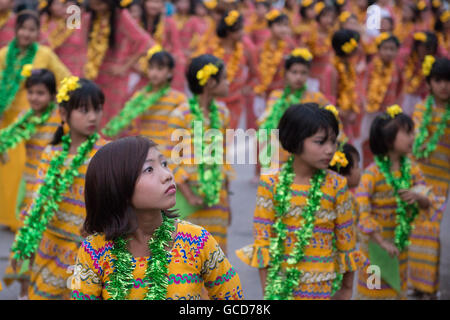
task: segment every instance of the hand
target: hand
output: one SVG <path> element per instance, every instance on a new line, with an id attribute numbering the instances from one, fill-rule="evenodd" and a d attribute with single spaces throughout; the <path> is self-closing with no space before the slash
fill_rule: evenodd
<path id="1" fill-rule="evenodd" d="M 112 66 L 108 71 L 109 74 L 113 76 L 123 76 L 125 73 L 127 69 L 127 67 L 123 65 L 115 65 L 117 66 Z"/>
<path id="2" fill-rule="evenodd" d="M 406 189 L 402 189 L 398 191 L 400 198 L 408 204 L 412 204 L 418 201 L 419 197 L 420 197 L 418 194 Z"/>
<path id="3" fill-rule="evenodd" d="M 343 286 L 342 288 L 335 293 L 331 299 L 332 300 L 350 300 L 351 298 L 353 293 L 352 288 L 350 288 Z"/>
<path id="4" fill-rule="evenodd" d="M 380 245 L 381 245 L 381 247 L 387 251 L 391 257 L 398 257 L 400 253 L 397 247 L 393 244 L 387 241 L 383 241 Z"/>

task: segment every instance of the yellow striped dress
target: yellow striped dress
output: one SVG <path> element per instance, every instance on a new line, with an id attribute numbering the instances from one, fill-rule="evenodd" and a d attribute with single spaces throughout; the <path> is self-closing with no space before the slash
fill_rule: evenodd
<path id="1" fill-rule="evenodd" d="M 193 131 L 192 126 L 193 115 L 190 110 L 188 103 L 184 103 L 175 109 L 171 114 L 169 121 L 169 134 L 167 140 L 170 144 L 168 152 L 172 161 L 178 154 L 182 163 L 176 164 L 171 161 L 170 166 L 173 172 L 176 184 L 186 183 L 196 194 L 199 186 L 198 179 L 198 165 L 194 163 Z M 234 172 L 231 166 L 224 161 L 224 165 L 221 165 L 224 178 L 220 195 L 220 199 L 218 204 L 210 207 L 204 207 L 188 216 L 186 220 L 203 227 L 213 235 L 225 253 L 227 252 L 227 233 L 229 222 L 230 214 L 229 193 L 228 195 L 227 183 L 232 177 Z M 228 127 L 230 119 L 228 109 L 223 104 L 217 103 L 221 125 L 220 131 L 223 135 L 224 139 L 224 149 L 223 154 L 225 158 L 227 148 L 225 144 L 225 129 Z M 203 134 L 210 128 L 209 116 L 207 116 L 204 123 Z M 181 143 L 178 143 L 178 138 L 172 135 L 180 132 L 185 134 Z"/>
<path id="2" fill-rule="evenodd" d="M 186 96 L 182 93 L 174 89 L 170 89 L 167 94 L 162 97 L 152 106 L 147 109 L 133 124 L 132 132 L 147 137 L 159 145 L 159 149 L 167 158 L 168 145 L 167 136 L 168 128 L 168 124 L 171 112 L 180 105 L 186 102 Z"/>
<path id="3" fill-rule="evenodd" d="M 392 187 L 388 185 L 383 175 L 376 164 L 372 163 L 363 172 L 360 183 L 356 191 L 356 197 L 359 208 L 359 221 L 358 226 L 362 235 L 365 235 L 360 244 L 360 249 L 370 258 L 368 252 L 368 247 L 369 235 L 375 231 L 381 232 L 382 238 L 394 244 L 395 229 L 397 225 L 396 218 L 396 212 L 397 206 Z M 358 274 L 357 290 L 355 298 L 363 300 L 370 299 L 406 299 L 407 282 L 408 250 L 405 250 L 399 254 L 399 260 L 401 284 L 401 292 L 398 292 L 394 289 L 381 278 L 381 287 L 378 289 L 369 289 L 368 284 L 369 277 L 373 274 L 366 269 L 361 270 Z M 418 164 L 413 162 L 411 168 L 411 177 L 412 181 L 411 185 L 418 191 L 429 197 L 432 202 L 434 200 L 433 195 L 427 191 L 425 179 L 420 169 Z M 393 176 L 398 178 L 402 175 L 399 170 L 393 172 Z M 428 210 L 420 210 L 422 215 L 428 214 Z"/>
<path id="4" fill-rule="evenodd" d="M 433 206 L 434 211 L 429 219 L 421 215 L 415 224 L 415 228 L 411 235 L 411 245 L 409 249 L 409 282 L 416 289 L 428 293 L 436 293 L 439 287 L 440 242 L 440 227 L 448 196 L 450 180 L 450 122 L 449 120 L 443 134 L 440 138 L 436 148 L 427 158 L 418 160 L 421 169 L 425 177 L 427 184 L 433 188 L 433 193 L 440 198 Z M 445 112 L 445 109 L 434 105 L 432 108 L 432 120 L 428 127 L 429 137 L 433 135 Z M 416 105 L 413 115 L 416 131 L 420 128 L 425 110 L 425 102 Z"/>
<path id="5" fill-rule="evenodd" d="M 239 276 L 211 234 L 203 228 L 178 219 L 177 230 L 168 260 L 168 283 L 166 300 L 200 300 L 202 295 L 202 287 L 206 288 L 209 298 L 213 300 L 240 300 L 244 298 Z M 104 235 L 96 234 L 87 237 L 79 249 L 75 268 L 76 272 L 71 282 L 73 290 L 71 299 L 78 300 L 106 300 L 112 298 L 107 290 L 111 275 L 115 272 L 114 262 L 115 258 L 111 251 L 114 242 L 105 240 Z M 131 263 L 133 267 L 133 276 L 134 284 L 129 293 L 127 299 L 134 300 L 143 300 L 148 289 L 148 285 L 144 279 L 148 262 L 152 257 L 133 257 Z"/>
<path id="6" fill-rule="evenodd" d="M 78 249 L 83 239 L 81 235 L 81 230 L 86 216 L 84 200 L 84 187 L 86 170 L 90 160 L 101 147 L 106 144 L 105 140 L 99 139 L 94 145 L 84 163 L 78 170 L 80 175 L 74 179 L 74 182 L 63 196 L 58 209 L 54 216 L 49 223 L 46 230 L 43 234 L 41 242 L 35 255 L 35 259 L 31 269 L 31 280 L 28 295 L 31 300 L 52 300 L 69 299 L 71 293 L 70 286 L 67 285 L 67 281 L 70 276 L 70 267 L 72 268 L 76 261 L 76 257 Z M 41 185 L 44 181 L 47 170 L 48 171 L 50 162 L 57 152 L 62 151 L 62 145 L 48 146 L 43 152 L 41 161 L 36 172 L 36 184 Z M 65 161 L 65 166 L 69 165 L 75 155 L 69 155 Z"/>
<path id="7" fill-rule="evenodd" d="M 25 143 L 26 153 L 26 157 L 25 170 L 22 178 L 25 180 L 25 187 L 26 193 L 20 208 L 20 216 L 19 218 L 21 223 L 23 222 L 25 211 L 31 204 L 33 200 L 33 193 L 36 189 L 37 184 L 35 180 L 37 168 L 40 162 L 43 151 L 52 140 L 53 136 L 61 122 L 58 110 L 54 110 L 52 114 L 45 124 L 37 126 L 35 134 Z M 3 280 L 8 287 L 14 280 L 20 279 L 25 280 L 29 280 L 29 273 L 20 274 L 16 273 L 12 270 L 11 264 L 7 268 Z"/>
<path id="8" fill-rule="evenodd" d="M 354 272 L 368 264 L 368 260 L 356 247 L 356 236 L 354 232 L 354 223 L 351 200 L 347 184 L 345 178 L 332 171 L 328 170 L 321 190 L 323 194 L 320 204 L 320 209 L 316 212 L 313 233 L 309 244 L 305 247 L 303 260 L 296 267 L 303 272 L 299 286 L 294 289 L 293 295 L 295 300 L 326 300 L 331 298 L 332 284 L 338 273 Z M 236 251 L 237 256 L 245 263 L 256 268 L 269 268 L 271 259 L 269 251 L 270 240 L 274 235 L 272 227 L 276 221 L 274 197 L 279 178 L 278 173 L 271 175 L 261 175 L 259 186 L 257 192 L 256 208 L 254 212 L 253 225 L 254 243 Z M 287 226 L 287 235 L 284 241 L 286 261 L 297 241 L 295 232 L 304 225 L 302 211 L 305 207 L 309 193 L 310 185 L 293 184 L 291 186 L 292 197 L 290 210 L 282 220 Z M 333 252 L 333 239 L 335 239 L 337 252 Z M 284 262 L 282 266 L 284 269 L 288 265 Z"/>

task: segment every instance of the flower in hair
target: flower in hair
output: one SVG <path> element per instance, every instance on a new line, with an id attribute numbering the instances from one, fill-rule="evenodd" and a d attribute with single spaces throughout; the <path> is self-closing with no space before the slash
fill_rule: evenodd
<path id="1" fill-rule="evenodd" d="M 351 12 L 347 11 L 343 11 L 339 16 L 339 20 L 341 23 L 345 23 L 351 16 L 352 15 Z"/>
<path id="2" fill-rule="evenodd" d="M 48 5 L 48 1 L 44 0 L 39 0 L 38 9 L 41 10 L 47 7 Z"/>
<path id="3" fill-rule="evenodd" d="M 281 12 L 277 9 L 273 9 L 268 13 L 267 13 L 265 17 L 266 17 L 267 20 L 272 21 L 279 17 L 281 14 Z"/>
<path id="4" fill-rule="evenodd" d="M 450 11 L 448 10 L 446 11 L 445 11 L 441 14 L 440 19 L 442 23 L 446 23 L 450 18 Z"/>
<path id="5" fill-rule="evenodd" d="M 397 104 L 395 105 L 391 105 L 393 106 L 388 107 L 386 111 L 388 115 L 392 118 L 395 118 L 396 115 L 403 113 L 403 111 L 401 107 Z"/>
<path id="6" fill-rule="evenodd" d="M 163 49 L 161 45 L 157 44 L 156 44 L 147 51 L 147 59 L 150 59 L 155 53 L 163 51 Z"/>
<path id="7" fill-rule="evenodd" d="M 308 7 L 314 3 L 314 0 L 303 0 L 301 4 L 302 7 Z"/>
<path id="8" fill-rule="evenodd" d="M 63 79 L 61 83 L 61 86 L 56 96 L 57 102 L 60 103 L 64 101 L 69 101 L 69 93 L 71 92 L 82 86 L 79 83 L 79 78 L 75 76 L 71 76 Z"/>
<path id="9" fill-rule="evenodd" d="M 332 166 L 338 165 L 340 167 L 345 167 L 348 165 L 348 161 L 344 153 L 340 151 L 336 151 L 334 154 L 332 159 L 329 165 Z"/>
<path id="10" fill-rule="evenodd" d="M 357 41 L 353 38 L 351 38 L 350 41 L 349 41 L 345 43 L 341 46 L 342 51 L 346 53 L 346 54 L 350 54 L 352 52 L 356 49 L 358 45 Z"/>
<path id="11" fill-rule="evenodd" d="M 233 10 L 228 13 L 228 14 L 224 19 L 227 26 L 229 26 L 229 27 L 234 25 L 238 19 L 240 15 L 238 11 L 237 10 Z"/>
<path id="12" fill-rule="evenodd" d="M 435 61 L 435 58 L 431 55 L 426 55 L 424 61 L 422 65 L 422 71 L 423 73 L 426 77 L 429 76 L 430 73 L 433 65 Z"/>
<path id="13" fill-rule="evenodd" d="M 376 37 L 375 41 L 377 46 L 380 46 L 381 44 L 381 43 L 390 38 L 391 34 L 387 32 L 382 32 L 381 34 Z"/>
<path id="14" fill-rule="evenodd" d="M 309 50 L 305 48 L 297 48 L 293 50 L 290 55 L 293 57 L 300 57 L 307 61 L 311 61 L 313 58 L 313 56 Z"/>
<path id="15" fill-rule="evenodd" d="M 217 0 L 211 0 L 207 1 L 203 1 L 203 3 L 205 6 L 207 8 L 211 10 L 215 9 L 216 8 L 218 3 Z"/>
<path id="16" fill-rule="evenodd" d="M 219 70 L 219 68 L 213 64 L 211 63 L 210 63 L 206 65 L 201 69 L 197 72 L 196 76 L 199 81 L 200 86 L 204 86 L 207 82 L 211 76 L 212 75 L 216 75 Z"/>
<path id="17" fill-rule="evenodd" d="M 317 15 L 319 15 L 325 7 L 325 4 L 323 2 L 319 2 L 315 5 L 314 10 Z"/>
<path id="18" fill-rule="evenodd" d="M 427 40 L 427 35 L 423 32 L 418 32 L 414 33 L 414 40 L 424 42 L 428 41 Z"/>
<path id="19" fill-rule="evenodd" d="M 120 3 L 121 7 L 126 7 L 134 1 L 132 0 L 121 0 Z"/>
<path id="20" fill-rule="evenodd" d="M 339 119 L 339 113 L 335 106 L 330 104 L 325 107 L 325 109 L 333 113 L 337 120 Z"/>
<path id="21" fill-rule="evenodd" d="M 426 1 L 422 0 L 418 2 L 417 3 L 417 9 L 421 11 L 423 11 L 426 7 Z"/>
<path id="22" fill-rule="evenodd" d="M 29 78 L 27 77 L 31 76 L 32 72 L 32 64 L 25 64 L 22 69 L 21 71 L 21 75 L 25 78 Z"/>

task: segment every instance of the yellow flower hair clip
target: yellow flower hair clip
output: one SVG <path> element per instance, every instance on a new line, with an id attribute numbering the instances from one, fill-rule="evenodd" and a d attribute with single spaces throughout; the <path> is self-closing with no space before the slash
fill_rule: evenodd
<path id="1" fill-rule="evenodd" d="M 32 72 L 32 64 L 25 64 L 22 69 L 21 72 L 21 76 L 25 77 L 23 78 L 29 78 L 27 77 L 31 76 Z"/>
<path id="2" fill-rule="evenodd" d="M 339 20 L 341 23 L 345 23 L 351 16 L 352 15 L 351 12 L 347 11 L 343 11 L 339 16 Z"/>
<path id="3" fill-rule="evenodd" d="M 213 64 L 211 63 L 210 63 L 206 65 L 201 69 L 197 72 L 196 76 L 199 81 L 200 86 L 204 86 L 207 82 L 211 76 L 212 75 L 216 75 L 219 70 L 219 68 Z"/>
<path id="4" fill-rule="evenodd" d="M 395 105 L 391 105 L 393 106 L 388 107 L 386 111 L 388 115 L 392 118 L 395 118 L 396 115 L 403 113 L 403 111 L 401 107 L 397 104 Z"/>
<path id="5" fill-rule="evenodd" d="M 426 1 L 422 0 L 420 1 L 418 1 L 416 6 L 418 10 L 422 11 L 426 8 L 427 4 L 426 6 Z"/>
<path id="6" fill-rule="evenodd" d="M 440 20 L 442 23 L 446 23 L 450 18 L 450 11 L 448 10 L 446 12 L 445 10 L 442 14 L 441 13 Z"/>
<path id="7" fill-rule="evenodd" d="M 341 46 L 342 51 L 348 54 L 349 54 L 354 51 L 357 47 L 358 46 L 358 42 L 353 38 L 351 38 L 350 41 L 349 41 L 345 43 Z"/>
<path id="8" fill-rule="evenodd" d="M 217 0 L 211 0 L 207 1 L 203 1 L 203 3 L 205 6 L 207 8 L 211 10 L 215 9 L 216 8 L 218 3 Z"/>
<path id="9" fill-rule="evenodd" d="M 155 53 L 163 51 L 163 49 L 161 45 L 157 44 L 156 44 L 147 51 L 147 60 L 149 60 Z"/>
<path id="10" fill-rule="evenodd" d="M 345 167 L 348 165 L 348 161 L 344 153 L 340 151 L 336 151 L 330 163 L 329 164 L 330 166 L 334 166 L 337 165 L 339 170 L 339 167 Z"/>
<path id="11" fill-rule="evenodd" d="M 132 0 L 121 0 L 120 2 L 120 6 L 122 7 L 126 7 L 134 1 Z"/>
<path id="12" fill-rule="evenodd" d="M 429 76 L 430 73 L 433 65 L 435 61 L 435 58 L 431 55 L 426 55 L 424 61 L 422 65 L 422 71 L 423 73 L 426 77 Z"/>
<path id="13" fill-rule="evenodd" d="M 316 4 L 314 8 L 315 13 L 318 15 L 320 14 L 325 7 L 325 4 L 323 2 L 320 2 L 316 3 Z"/>
<path id="14" fill-rule="evenodd" d="M 64 101 L 69 101 L 69 93 L 81 87 L 79 83 L 79 78 L 75 76 L 71 76 L 63 79 L 61 83 L 61 86 L 56 96 L 57 102 L 60 103 Z"/>
<path id="15" fill-rule="evenodd" d="M 330 104 L 325 107 L 325 109 L 333 113 L 337 120 L 339 120 L 339 112 L 336 108 L 335 106 Z"/>
<path id="16" fill-rule="evenodd" d="M 307 7 L 311 6 L 314 2 L 314 0 L 303 0 L 301 4 L 302 7 Z"/>
<path id="17" fill-rule="evenodd" d="M 439 0 L 433 0 L 432 2 L 432 6 L 435 8 L 440 8 L 442 4 L 443 3 Z"/>
<path id="18" fill-rule="evenodd" d="M 307 61 L 311 61 L 313 58 L 313 56 L 309 50 L 305 48 L 297 48 L 293 50 L 290 55 L 293 57 L 300 57 Z"/>
<path id="19" fill-rule="evenodd" d="M 340 6 L 344 5 L 345 4 L 345 0 L 337 0 L 336 3 Z"/>
<path id="20" fill-rule="evenodd" d="M 383 32 L 378 36 L 376 37 L 375 41 L 377 46 L 380 46 L 380 44 L 391 37 L 391 34 L 387 32 Z"/>
<path id="21" fill-rule="evenodd" d="M 44 0 L 39 0 L 38 7 L 39 10 L 41 10 L 47 7 L 48 5 L 48 1 Z"/>
<path id="22" fill-rule="evenodd" d="M 230 27 L 234 25 L 240 16 L 240 13 L 236 10 L 231 10 L 225 18 L 224 20 L 225 20 L 226 25 Z"/>
<path id="23" fill-rule="evenodd" d="M 266 14 L 266 16 L 265 16 L 267 20 L 272 21 L 279 17 L 281 14 L 281 12 L 277 9 L 272 9 L 271 11 Z"/>
<path id="24" fill-rule="evenodd" d="M 423 32 L 418 32 L 414 33 L 414 40 L 424 42 L 428 41 L 427 40 L 427 35 Z"/>

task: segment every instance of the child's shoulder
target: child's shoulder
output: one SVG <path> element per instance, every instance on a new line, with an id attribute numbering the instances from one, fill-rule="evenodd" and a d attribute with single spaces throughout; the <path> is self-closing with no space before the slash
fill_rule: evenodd
<path id="1" fill-rule="evenodd" d="M 81 246 L 86 252 L 91 253 L 95 252 L 96 253 L 109 251 L 113 246 L 113 241 L 107 241 L 105 238 L 104 234 L 96 233 L 86 237 L 82 243 Z"/>
<path id="2" fill-rule="evenodd" d="M 166 97 L 176 101 L 179 103 L 188 101 L 187 100 L 186 95 L 183 93 L 173 88 L 171 88 L 168 92 L 166 96 Z"/>
<path id="3" fill-rule="evenodd" d="M 177 223 L 178 223 L 176 236 L 175 241 L 188 242 L 190 246 L 195 244 L 199 247 L 203 247 L 204 245 L 212 236 L 205 228 L 187 221 L 176 219 Z"/>
<path id="4" fill-rule="evenodd" d="M 331 170 L 326 170 L 325 185 L 326 187 L 330 187 L 333 189 L 340 189 L 344 188 L 347 189 L 347 181 L 345 177 Z"/>

